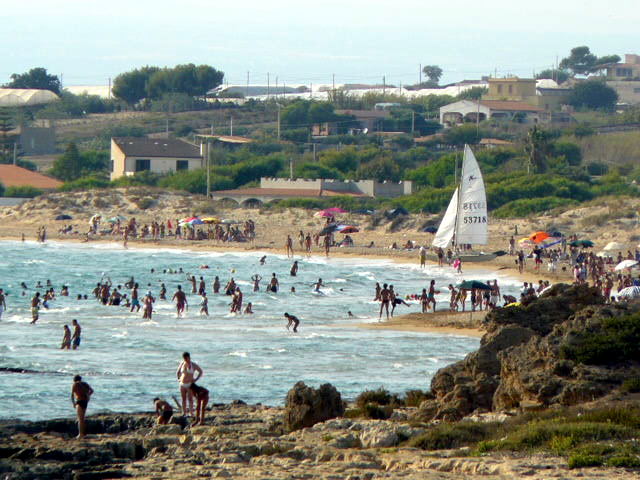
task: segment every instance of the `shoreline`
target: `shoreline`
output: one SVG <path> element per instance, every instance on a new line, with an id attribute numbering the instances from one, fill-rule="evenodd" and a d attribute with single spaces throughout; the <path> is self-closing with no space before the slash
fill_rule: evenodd
<path id="1" fill-rule="evenodd" d="M 365 323 L 354 323 L 356 327 L 372 330 L 408 331 L 418 333 L 433 333 L 447 335 L 460 335 L 477 338 L 482 337 L 485 333 L 479 320 L 484 317 L 485 312 L 464 313 L 440 310 L 435 312 L 426 313 L 412 312 L 394 317 L 388 321 Z M 213 252 L 228 253 L 239 252 L 260 254 L 269 252 L 276 255 L 286 255 L 285 249 L 269 245 L 249 243 L 239 245 L 229 244 L 213 244 L 207 241 L 188 241 L 171 239 L 155 240 L 145 240 L 133 239 L 129 241 L 129 246 L 135 249 L 152 249 L 165 248 L 171 250 L 183 250 L 193 252 Z M 377 249 L 373 251 L 364 247 L 351 250 L 335 249 L 331 251 L 329 258 L 377 260 L 391 262 L 398 265 L 419 266 L 418 251 L 396 250 L 389 249 L 387 255 Z M 497 273 L 519 281 L 532 281 L 533 272 L 520 274 L 516 268 L 504 265 L 494 260 L 475 264 L 467 263 L 462 267 L 465 272 L 492 272 L 492 276 Z M 120 241 L 109 238 L 99 238 L 86 241 L 77 237 L 61 237 L 57 235 L 50 237 L 47 241 L 63 244 L 109 245 L 120 246 L 123 252 L 127 250 Z M 0 235 L 0 241 L 22 241 L 20 236 Z M 542 273 L 535 275 L 536 279 L 548 280 L 553 283 L 559 280 Z M 326 258 L 320 250 L 312 251 L 311 258 Z M 437 267 L 437 263 L 427 260 L 427 266 Z M 470 322 L 469 317 L 475 317 Z M 301 258 L 308 258 L 305 254 Z M 28 240 L 31 244 L 34 240 Z"/>

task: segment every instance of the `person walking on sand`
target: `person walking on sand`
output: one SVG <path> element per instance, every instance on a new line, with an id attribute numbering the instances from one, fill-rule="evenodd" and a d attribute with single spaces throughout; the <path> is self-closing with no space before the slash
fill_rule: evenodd
<path id="1" fill-rule="evenodd" d="M 80 375 L 74 376 L 71 394 L 71 400 L 73 405 L 76 410 L 78 422 L 78 428 L 79 432 L 76 438 L 80 439 L 85 437 L 86 431 L 85 416 L 89 401 L 94 391 L 90 386 L 90 385 L 83 381 Z"/>
<path id="2" fill-rule="evenodd" d="M 182 401 L 182 409 L 184 415 L 193 414 L 193 396 L 190 389 L 191 385 L 201 378 L 203 374 L 202 368 L 192 361 L 189 352 L 184 352 L 182 356 L 183 360 L 178 367 L 176 374 L 179 381 Z"/>
<path id="3" fill-rule="evenodd" d="M 173 415 L 173 407 L 167 402 L 157 397 L 153 399 L 155 410 L 157 414 L 157 424 L 164 425 L 169 423 Z"/>
<path id="4" fill-rule="evenodd" d="M 285 311 L 284 316 L 288 321 L 288 322 L 286 327 L 288 331 L 293 324 L 293 332 L 297 333 L 297 329 L 300 323 L 300 321 L 296 316 L 288 314 Z"/>
<path id="5" fill-rule="evenodd" d="M 81 327 L 76 319 L 72 319 L 72 324 L 74 328 L 73 334 L 71 339 L 72 345 L 72 349 L 75 350 L 80 346 L 81 340 L 81 331 L 82 331 Z"/>
<path id="6" fill-rule="evenodd" d="M 324 236 L 323 244 L 325 251 L 326 258 L 327 257 L 329 257 L 331 242 L 331 234 L 328 234 Z"/>
<path id="7" fill-rule="evenodd" d="M 179 318 L 183 315 L 187 306 L 187 301 L 186 294 L 182 290 L 181 285 L 177 285 L 177 290 L 172 297 L 172 301 L 176 301 L 176 305 L 177 317 Z"/>
<path id="8" fill-rule="evenodd" d="M 196 404 L 195 423 L 192 424 L 192 426 L 200 425 L 204 425 L 204 417 L 206 409 L 209 399 L 209 390 L 196 384 L 197 383 L 193 382 L 190 387 L 190 391 L 192 395 L 196 398 Z"/>
<path id="9" fill-rule="evenodd" d="M 293 241 L 290 235 L 287 235 L 287 238 L 285 244 L 286 253 L 288 258 L 293 258 L 294 253 L 293 248 Z"/>
<path id="10" fill-rule="evenodd" d="M 69 350 L 71 347 L 71 333 L 70 329 L 68 325 L 64 325 L 63 329 L 64 329 L 63 339 L 60 348 Z"/>
<path id="11" fill-rule="evenodd" d="M 380 292 L 380 299 L 381 303 L 379 316 L 379 320 L 381 320 L 383 310 L 386 310 L 386 316 L 389 321 L 389 304 L 391 300 L 391 293 L 386 282 Z"/>

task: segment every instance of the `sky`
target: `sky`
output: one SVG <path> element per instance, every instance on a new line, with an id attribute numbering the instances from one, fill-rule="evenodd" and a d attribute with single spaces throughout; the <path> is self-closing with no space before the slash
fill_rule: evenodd
<path id="1" fill-rule="evenodd" d="M 400 1 L 356 0 L 323 0 L 311 2 L 296 0 L 182 0 L 178 2 L 141 0 L 57 0 L 23 0 L 19 2 L 3 2 L 0 35 L 0 84 L 8 81 L 11 73 L 22 73 L 34 67 L 44 67 L 51 73 L 62 75 L 63 85 L 105 85 L 120 73 L 145 65 L 170 66 L 183 63 L 208 64 L 225 72 L 225 82 L 232 84 L 250 84 L 282 83 L 293 84 L 331 84 L 334 74 L 336 83 L 372 83 L 409 84 L 418 82 L 420 65 L 437 64 L 445 71 L 441 83 L 479 78 L 483 75 L 515 75 L 526 77 L 551 66 L 577 45 L 588 45 L 596 55 L 640 53 L 640 11 L 635 0 L 616 0 L 609 3 L 595 0 L 477 0 L 404 0 Z"/>

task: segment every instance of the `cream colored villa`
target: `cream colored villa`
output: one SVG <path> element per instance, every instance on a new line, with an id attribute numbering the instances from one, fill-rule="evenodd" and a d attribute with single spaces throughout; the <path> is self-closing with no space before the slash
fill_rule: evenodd
<path id="1" fill-rule="evenodd" d="M 111 180 L 124 176 L 129 176 L 144 171 L 150 171 L 156 173 L 167 173 L 182 170 L 191 170 L 203 167 L 203 157 L 200 146 L 194 145 L 184 141 L 175 139 L 161 139 L 130 137 L 113 137 L 111 141 Z"/>

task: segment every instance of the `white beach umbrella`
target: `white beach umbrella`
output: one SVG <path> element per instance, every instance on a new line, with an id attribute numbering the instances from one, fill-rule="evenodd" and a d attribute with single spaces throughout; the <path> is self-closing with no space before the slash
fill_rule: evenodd
<path id="1" fill-rule="evenodd" d="M 633 286 L 622 289 L 617 295 L 618 297 L 629 298 L 639 298 L 640 296 L 640 287 L 636 286 Z"/>
<path id="2" fill-rule="evenodd" d="M 619 242 L 610 242 L 604 247 L 604 251 L 621 251 L 625 249 L 625 245 Z"/>
<path id="3" fill-rule="evenodd" d="M 610 257 L 612 256 L 611 252 L 603 251 L 601 251 L 595 254 L 597 255 L 595 256 L 600 257 Z"/>
<path id="4" fill-rule="evenodd" d="M 627 259 L 629 260 L 624 260 L 617 265 L 616 264 L 615 270 L 618 271 L 633 267 L 637 265 L 639 261 Z"/>

